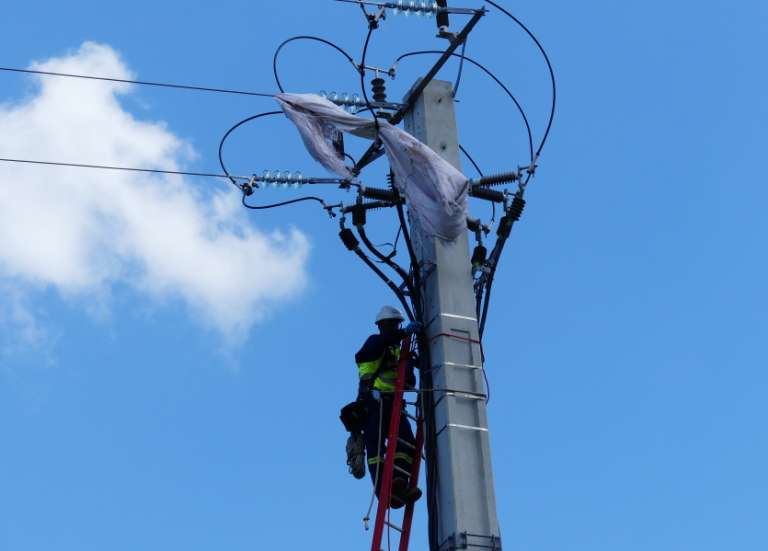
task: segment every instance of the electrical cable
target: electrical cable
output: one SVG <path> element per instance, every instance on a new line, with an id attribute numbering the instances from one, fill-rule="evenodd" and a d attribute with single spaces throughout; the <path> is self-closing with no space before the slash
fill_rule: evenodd
<path id="1" fill-rule="evenodd" d="M 404 296 L 396 284 L 389 279 L 385 273 L 376 266 L 376 264 L 371 261 L 364 252 L 357 247 L 353 251 L 369 268 L 373 270 L 396 295 L 410 321 L 414 321 L 414 315 Z"/>
<path id="2" fill-rule="evenodd" d="M 557 92 L 556 81 L 552 65 L 548 55 L 540 42 L 534 34 L 517 18 L 508 11 L 492 0 L 485 0 L 490 4 L 513 20 L 533 40 L 543 56 L 549 72 L 552 88 L 552 103 L 548 123 L 541 142 L 537 150 L 536 157 L 539 156 L 548 138 L 553 122 L 556 110 Z"/>
<path id="3" fill-rule="evenodd" d="M 226 141 L 229 137 L 236 129 L 245 124 L 254 120 L 264 117 L 282 114 L 282 111 L 268 111 L 270 112 L 265 112 L 245 118 L 238 122 L 227 130 L 219 142 L 218 153 L 218 157 L 220 165 L 225 174 L 229 177 L 229 172 L 227 169 L 223 160 L 223 148 Z M 241 186 L 231 177 L 229 178 L 233 185 L 242 191 Z"/>
<path id="4" fill-rule="evenodd" d="M 265 210 L 293 204 L 306 201 L 317 201 L 326 209 L 326 203 L 320 198 L 312 196 L 309 196 L 267 205 L 249 205 L 246 201 L 246 195 L 243 193 L 242 200 L 243 207 L 253 210 Z"/>
<path id="5" fill-rule="evenodd" d="M 463 58 L 468 62 L 474 65 L 487 74 L 491 78 L 501 87 L 514 103 L 524 122 L 527 133 L 529 150 L 531 162 L 535 160 L 532 132 L 527 115 L 517 99 L 508 88 L 495 74 L 482 64 L 478 62 L 470 57 L 455 53 L 451 53 L 451 57 Z M 425 50 L 419 51 L 409 52 L 398 57 L 392 67 L 397 65 L 400 61 L 408 57 L 420 55 L 441 55 L 445 52 L 437 50 Z"/>
<path id="6" fill-rule="evenodd" d="M 483 178 L 484 174 L 468 151 L 459 143 L 459 148 L 461 152 L 470 162 L 480 177 Z M 492 213 L 490 224 L 492 224 L 495 222 L 496 214 L 496 206 L 494 201 L 491 201 Z"/>
<path id="7" fill-rule="evenodd" d="M 0 162 L 53 166 L 94 169 L 148 173 L 189 176 L 219 178 L 225 179 L 250 181 L 250 177 L 232 175 L 228 174 L 205 173 L 201 172 L 174 171 L 168 170 L 125 167 L 103 165 L 57 162 L 8 158 L 0 158 Z"/>
<path id="8" fill-rule="evenodd" d="M 237 184 L 233 177 L 231 177 L 223 159 L 223 147 L 226 141 L 235 130 L 245 124 L 252 121 L 263 117 L 282 114 L 282 111 L 269 111 L 245 118 L 234 125 L 224 134 L 220 141 L 218 151 L 218 156 L 221 167 L 234 186 L 243 192 L 242 202 L 243 206 L 251 210 L 263 210 L 280 207 L 307 201 L 317 201 L 325 208 L 327 208 L 326 203 L 320 198 L 313 196 L 308 196 L 266 205 L 251 205 L 246 202 L 246 195 L 242 186 Z"/>
<path id="9" fill-rule="evenodd" d="M 462 45 L 462 49 L 460 55 L 462 56 L 459 65 L 458 73 L 456 79 L 453 89 L 452 93 L 452 97 L 455 99 L 456 98 L 461 81 L 464 66 L 467 44 L 468 40 L 464 40 L 466 41 Z"/>
<path id="10" fill-rule="evenodd" d="M 276 50 L 273 57 L 273 72 L 276 83 L 281 93 L 284 93 L 285 91 L 279 78 L 277 65 L 279 56 L 282 49 L 291 42 L 299 40 L 305 40 L 316 41 L 330 46 L 343 55 L 357 71 L 358 69 L 352 57 L 343 49 L 331 41 L 319 37 L 308 35 L 299 35 L 290 38 L 281 43 Z"/>
<path id="11" fill-rule="evenodd" d="M 373 244 L 368 237 L 364 227 L 362 224 L 356 224 L 355 227 L 362 241 L 368 250 L 382 262 L 393 270 L 398 274 L 409 289 L 409 291 L 412 291 L 412 284 L 408 275 L 403 268 L 379 251 Z"/>
<path id="12" fill-rule="evenodd" d="M 233 94 L 260 97 L 274 97 L 274 94 L 262 93 L 232 89 L 208 87 L 147 81 L 143 81 L 96 76 L 77 74 L 46 71 L 5 67 L 0 67 L 0 71 L 22 73 L 38 75 L 74 78 L 141 85 L 168 88 L 208 92 Z"/>
<path id="13" fill-rule="evenodd" d="M 372 22 L 369 22 L 369 29 L 365 41 L 361 57 L 361 61 L 359 69 L 360 74 L 361 90 L 367 109 L 371 111 L 375 125 L 376 137 L 375 143 L 380 142 L 380 126 L 378 118 L 374 112 L 367 93 L 365 84 L 366 68 L 366 61 L 368 49 L 373 32 L 376 28 Z"/>

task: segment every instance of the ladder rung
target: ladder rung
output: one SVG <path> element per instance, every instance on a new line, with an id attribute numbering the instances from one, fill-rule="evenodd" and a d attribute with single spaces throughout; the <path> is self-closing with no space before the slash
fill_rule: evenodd
<path id="1" fill-rule="evenodd" d="M 401 438 L 398 438 L 398 442 L 403 444 L 414 450 L 416 449 L 416 446 L 413 444 Z"/>
<path id="2" fill-rule="evenodd" d="M 406 416 L 416 422 L 419 422 L 419 419 L 413 415 L 406 411 L 404 412 Z"/>
<path id="3" fill-rule="evenodd" d="M 403 532 L 402 528 L 385 520 L 384 523 L 390 527 L 395 529 L 396 530 L 401 533 Z"/>
<path id="4" fill-rule="evenodd" d="M 396 465 L 393 465 L 394 469 L 409 477 L 411 473 L 408 471 Z"/>

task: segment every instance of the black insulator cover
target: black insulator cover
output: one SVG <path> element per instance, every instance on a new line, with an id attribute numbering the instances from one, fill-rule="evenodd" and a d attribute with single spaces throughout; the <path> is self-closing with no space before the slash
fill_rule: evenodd
<path id="1" fill-rule="evenodd" d="M 486 188 L 479 185 L 475 184 L 470 189 L 469 195 L 476 198 L 482 199 L 499 203 L 504 202 L 505 197 L 504 193 Z"/>
<path id="2" fill-rule="evenodd" d="M 437 23 L 438 29 L 445 28 L 449 27 L 449 17 L 448 13 L 444 12 L 438 12 L 437 17 Z M 447 0 L 437 0 L 438 7 L 443 8 L 447 8 Z"/>
<path id="3" fill-rule="evenodd" d="M 243 184 L 241 187 L 242 190 L 245 195 L 245 196 L 249 196 L 253 195 L 254 191 L 251 185 L 249 184 Z"/>
<path id="4" fill-rule="evenodd" d="M 482 266 L 485 262 L 487 258 L 487 249 L 482 245 L 477 245 L 474 250 L 471 261 L 472 266 L 477 267 Z"/>
<path id="5" fill-rule="evenodd" d="M 509 173 L 503 173 L 482 177 L 478 182 L 477 180 L 477 185 L 486 186 L 494 186 L 506 184 L 515 182 L 518 178 L 517 173 Z"/>
<path id="6" fill-rule="evenodd" d="M 363 196 L 370 199 L 377 199 L 385 201 L 389 201 L 393 202 L 398 199 L 398 195 L 395 191 L 388 189 L 377 188 L 371 187 L 366 187 L 362 192 Z"/>
<path id="7" fill-rule="evenodd" d="M 359 242 L 353 233 L 349 228 L 345 228 L 340 231 L 339 235 L 342 241 L 348 250 L 352 251 L 356 250 L 359 246 Z"/>
<path id="8" fill-rule="evenodd" d="M 509 209 L 509 215 L 512 216 L 514 221 L 517 221 L 521 218 L 526 202 L 523 198 L 518 195 L 515 195 L 512 204 Z"/>
<path id="9" fill-rule="evenodd" d="M 498 229 L 497 230 L 497 236 L 504 238 L 508 238 L 515 220 L 508 214 L 500 220 Z"/>
<path id="10" fill-rule="evenodd" d="M 373 98 L 375 102 L 380 102 L 382 103 L 387 101 L 386 88 L 386 83 L 384 79 L 380 78 L 375 78 L 371 81 L 373 93 Z"/>
<path id="11" fill-rule="evenodd" d="M 366 224 L 366 209 L 361 205 L 356 205 L 352 212 L 353 224 L 356 226 L 361 225 L 361 226 Z"/>

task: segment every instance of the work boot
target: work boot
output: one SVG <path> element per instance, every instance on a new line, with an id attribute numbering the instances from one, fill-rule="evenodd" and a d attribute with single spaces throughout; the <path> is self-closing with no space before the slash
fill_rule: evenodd
<path id="1" fill-rule="evenodd" d="M 394 509 L 402 508 L 406 504 L 408 491 L 407 482 L 402 478 L 395 478 L 392 483 L 392 488 L 390 506 Z"/>
<path id="2" fill-rule="evenodd" d="M 413 503 L 419 500 L 422 496 L 422 491 L 417 487 L 412 488 L 408 488 L 405 495 L 405 502 L 409 504 Z"/>
<path id="3" fill-rule="evenodd" d="M 347 464 L 350 472 L 355 478 L 360 479 L 365 476 L 364 443 L 363 435 L 360 433 L 354 433 L 349 436 L 346 446 Z"/>

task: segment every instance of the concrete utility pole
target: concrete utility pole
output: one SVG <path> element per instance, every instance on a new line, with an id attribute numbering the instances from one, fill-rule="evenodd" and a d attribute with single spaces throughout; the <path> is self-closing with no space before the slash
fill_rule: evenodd
<path id="1" fill-rule="evenodd" d="M 434 389 L 451 389 L 451 392 L 434 393 L 434 419 L 436 435 L 435 461 L 438 474 L 437 479 L 437 539 L 438 551 L 452 551 L 456 549 L 501 549 L 501 544 L 492 473 L 482 361 L 468 242 L 466 231 L 454 242 L 446 243 L 436 238 L 426 237 L 416 225 L 411 225 L 415 253 L 422 275 L 425 332 L 429 345 Z M 405 118 L 405 129 L 460 170 L 458 136 L 451 82 L 434 80 L 430 82 Z"/>

